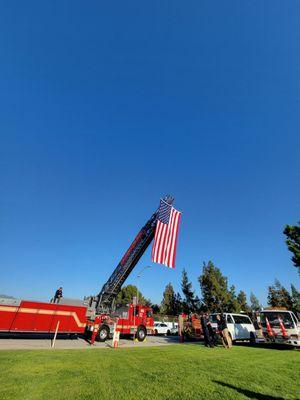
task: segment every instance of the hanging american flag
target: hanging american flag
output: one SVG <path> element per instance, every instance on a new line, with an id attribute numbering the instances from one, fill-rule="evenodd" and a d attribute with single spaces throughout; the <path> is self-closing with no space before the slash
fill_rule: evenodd
<path id="1" fill-rule="evenodd" d="M 158 215 L 157 223 L 155 233 L 154 242 L 152 250 L 152 262 L 163 264 L 171 268 L 175 268 L 175 265 L 177 242 L 180 220 L 181 218 L 181 213 L 178 211 L 170 204 L 161 199 L 159 208 Z"/>

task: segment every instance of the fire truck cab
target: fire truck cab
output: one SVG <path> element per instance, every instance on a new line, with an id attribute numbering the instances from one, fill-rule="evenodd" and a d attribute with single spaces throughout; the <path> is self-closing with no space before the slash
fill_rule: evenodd
<path id="1" fill-rule="evenodd" d="M 152 334 L 154 322 L 152 309 L 150 307 L 138 304 L 138 305 L 130 304 L 126 307 L 117 308 L 111 315 L 105 314 L 96 317 L 94 321 L 87 325 L 87 332 L 92 333 L 96 328 L 98 333 L 94 336 L 96 341 L 103 342 L 112 336 L 115 330 L 122 335 L 132 335 L 137 340 L 141 342 L 145 340 L 147 334 Z"/>

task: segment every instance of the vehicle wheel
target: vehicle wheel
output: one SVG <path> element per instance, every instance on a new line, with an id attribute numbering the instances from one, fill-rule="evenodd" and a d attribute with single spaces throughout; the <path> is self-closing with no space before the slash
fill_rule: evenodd
<path id="1" fill-rule="evenodd" d="M 154 335 L 158 335 L 158 332 L 156 328 L 154 331 Z"/>
<path id="2" fill-rule="evenodd" d="M 255 335 L 252 331 L 250 334 L 250 343 L 251 345 L 255 345 L 256 344 L 256 340 Z"/>
<path id="3" fill-rule="evenodd" d="M 104 342 L 108 339 L 109 335 L 109 329 L 108 327 L 104 325 L 105 326 L 101 326 L 99 330 L 97 335 L 96 340 L 100 342 Z"/>
<path id="4" fill-rule="evenodd" d="M 170 336 L 171 334 L 170 330 L 167 330 L 167 336 Z"/>
<path id="5" fill-rule="evenodd" d="M 140 342 L 144 341 L 147 335 L 146 329 L 144 327 L 140 326 L 137 330 L 136 335 L 136 339 Z"/>

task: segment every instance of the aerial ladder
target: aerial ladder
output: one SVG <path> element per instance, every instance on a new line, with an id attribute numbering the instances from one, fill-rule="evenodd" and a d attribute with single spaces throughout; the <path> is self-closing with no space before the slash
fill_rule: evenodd
<path id="1" fill-rule="evenodd" d="M 115 269 L 107 281 L 103 286 L 99 294 L 91 298 L 91 304 L 95 305 L 96 314 L 111 313 L 115 307 L 115 300 L 122 286 L 146 250 L 154 237 L 157 220 L 159 209 L 157 209 L 139 232 Z M 172 205 L 174 201 L 174 198 L 170 196 L 166 196 L 163 200 L 168 204 Z"/>

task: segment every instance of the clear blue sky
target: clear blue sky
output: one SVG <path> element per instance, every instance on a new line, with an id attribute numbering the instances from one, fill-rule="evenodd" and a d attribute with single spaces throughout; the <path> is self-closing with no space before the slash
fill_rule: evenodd
<path id="1" fill-rule="evenodd" d="M 49 299 L 57 285 L 63 285 L 65 296 L 78 298 L 98 292 L 141 227 L 158 205 L 160 196 L 169 193 L 175 195 L 177 208 L 183 211 L 176 271 L 157 265 L 143 273 L 138 284 L 142 292 L 156 302 L 160 301 L 164 287 L 169 281 L 179 290 L 182 267 L 186 268 L 199 295 L 198 278 L 204 261 L 212 260 L 239 290 L 252 291 L 265 303 L 267 286 L 277 278 L 286 286 L 299 283 L 296 269 L 292 265 L 282 232 L 284 224 L 300 221 L 300 169 L 299 165 L 300 131 L 300 49 L 299 1 L 188 1 L 154 1 L 150 2 L 12 1 L 0 7 L 0 213 L 0 291 L 17 297 Z M 138 271 L 150 263 L 150 248 L 127 282 L 134 283 Z"/>

